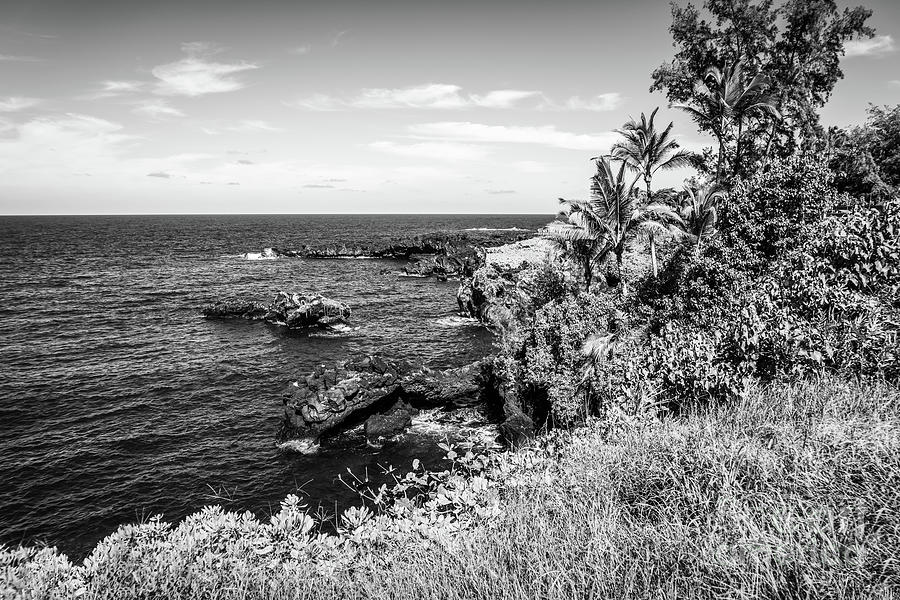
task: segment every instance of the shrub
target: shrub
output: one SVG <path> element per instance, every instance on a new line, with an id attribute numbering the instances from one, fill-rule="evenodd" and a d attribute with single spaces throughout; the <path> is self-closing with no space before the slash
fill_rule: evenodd
<path id="1" fill-rule="evenodd" d="M 537 311 L 524 342 L 525 347 L 522 363 L 522 383 L 526 391 L 525 397 L 537 394 L 546 394 L 550 407 L 550 416 L 555 426 L 569 426 L 584 418 L 588 409 L 588 398 L 579 387 L 580 374 L 585 361 L 581 350 L 587 337 L 606 330 L 608 316 L 612 310 L 611 300 L 586 293 L 580 293 L 549 302 Z"/>
<path id="2" fill-rule="evenodd" d="M 756 173 L 746 180 L 741 181 L 724 197 L 720 212 L 720 224 L 726 236 L 728 245 L 745 246 L 759 256 L 762 264 L 793 247 L 805 244 L 811 237 L 816 225 L 829 214 L 838 201 L 839 194 L 832 185 L 833 175 L 824 162 L 808 156 L 796 156 L 774 163 L 769 171 Z"/>

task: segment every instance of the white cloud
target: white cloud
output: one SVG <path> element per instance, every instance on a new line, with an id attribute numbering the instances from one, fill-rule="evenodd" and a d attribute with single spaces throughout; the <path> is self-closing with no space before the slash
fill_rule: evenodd
<path id="1" fill-rule="evenodd" d="M 147 177 L 161 178 L 166 179 L 170 179 L 171 175 L 169 173 L 162 171 L 158 171 L 160 172 L 152 172 L 147 174 Z"/>
<path id="2" fill-rule="evenodd" d="M 900 80 L 891 80 L 888 82 L 890 86 L 896 87 L 900 87 Z"/>
<path id="3" fill-rule="evenodd" d="M 584 99 L 578 96 L 571 97 L 566 102 L 564 108 L 572 110 L 607 111 L 611 111 L 619 108 L 622 104 L 623 99 L 618 92 L 600 94 L 590 98 Z"/>
<path id="4" fill-rule="evenodd" d="M 4 98 L 0 97 L 0 112 L 15 112 L 31 108 L 41 103 L 40 99 L 25 97 L 12 96 Z"/>
<path id="5" fill-rule="evenodd" d="M 171 106 L 165 100 L 147 100 L 139 103 L 132 111 L 136 114 L 156 119 L 167 117 L 182 117 L 186 115 L 180 110 Z"/>
<path id="6" fill-rule="evenodd" d="M 481 107 L 494 108 L 511 108 L 523 100 L 541 95 L 539 91 L 516 90 L 495 90 L 489 92 L 483 96 L 477 96 L 473 95 L 471 99 L 474 104 Z"/>
<path id="7" fill-rule="evenodd" d="M 17 174 L 18 180 L 31 179 L 41 185 L 54 176 L 82 172 L 114 171 L 113 165 L 118 165 L 118 158 L 131 142 L 138 139 L 123 133 L 119 124 L 95 117 L 70 113 L 70 114 L 39 117 L 15 126 L 13 133 L 0 138 L 0 173 L 6 171 Z"/>
<path id="8" fill-rule="evenodd" d="M 485 158 L 488 153 L 487 149 L 478 145 L 447 142 L 424 142 L 408 144 L 399 144 L 388 141 L 380 141 L 369 144 L 370 147 L 381 152 L 413 158 L 447 160 L 479 160 Z"/>
<path id="9" fill-rule="evenodd" d="M 154 67 L 151 72 L 159 81 L 154 92 L 163 95 L 183 95 L 193 97 L 213 93 L 221 93 L 239 90 L 246 86 L 244 82 L 232 76 L 238 73 L 259 68 L 256 64 L 247 62 L 231 63 L 210 62 L 209 56 L 222 51 L 214 45 L 204 42 L 191 42 L 182 44 L 182 50 L 187 53 L 188 57 L 178 61 Z"/>
<path id="10" fill-rule="evenodd" d="M 289 48 L 288 51 L 289 53 L 297 55 L 305 55 L 309 53 L 312 49 L 311 45 L 307 44 Z"/>
<path id="11" fill-rule="evenodd" d="M 225 128 L 229 131 L 241 133 L 275 132 L 280 132 L 284 131 L 282 128 L 276 127 L 263 120 L 242 120 Z"/>
<path id="12" fill-rule="evenodd" d="M 845 57 L 874 56 L 882 56 L 895 51 L 894 39 L 889 35 L 882 35 L 866 39 L 852 40 L 844 43 Z"/>
<path id="13" fill-rule="evenodd" d="M 125 80 L 108 80 L 103 82 L 101 91 L 112 94 L 132 93 L 140 91 L 145 87 L 146 83 L 141 81 Z"/>
<path id="14" fill-rule="evenodd" d="M 405 108 L 428 109 L 460 109 L 480 107 L 485 108 L 512 108 L 527 99 L 540 96 L 540 92 L 523 90 L 492 90 L 483 95 L 472 95 L 464 93 L 460 85 L 433 83 L 403 88 L 364 88 L 357 96 L 350 98 L 341 98 L 319 94 L 291 103 L 295 107 L 312 110 L 373 109 L 400 109 Z"/>
<path id="15" fill-rule="evenodd" d="M 581 134 L 557 130 L 554 126 L 514 126 L 488 125 L 469 122 L 436 122 L 414 125 L 409 128 L 414 136 L 444 140 L 457 141 L 499 143 L 514 143 L 537 144 L 560 148 L 598 152 L 607 149 L 615 140 L 617 136 L 612 132 L 596 134 Z"/>
<path id="16" fill-rule="evenodd" d="M 0 54 L 0 62 L 41 62 L 45 60 L 37 57 L 30 56 L 12 55 Z"/>

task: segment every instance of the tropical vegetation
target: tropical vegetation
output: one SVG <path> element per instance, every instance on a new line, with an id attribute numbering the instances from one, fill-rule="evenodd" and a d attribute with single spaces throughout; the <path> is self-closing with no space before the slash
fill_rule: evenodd
<path id="1" fill-rule="evenodd" d="M 714 145 L 695 155 L 678 147 L 672 125 L 656 128 L 658 109 L 626 123 L 608 153 L 595 158 L 588 199 L 562 199 L 560 216 L 542 232 L 554 249 L 545 263 L 490 277 L 487 264 L 472 279 L 514 305 L 499 326 L 492 375 L 540 434 L 523 448 L 491 453 L 472 445 L 446 446 L 447 468 L 430 473 L 417 462 L 393 470 L 393 485 L 359 490 L 364 503 L 324 524 L 293 496 L 267 519 L 208 508 L 177 525 L 155 520 L 118 529 L 77 566 L 51 548 L 0 548 L 0 595 L 33 598 L 722 598 L 900 598 L 900 212 L 900 107 L 871 107 L 865 125 L 824 130 L 817 114 L 842 76 L 839 63 L 847 40 L 873 35 L 867 8 L 838 9 L 833 0 L 705 0 L 702 5 L 671 6 L 675 56 L 652 73 L 652 87 L 687 114 Z M 682 191 L 654 188 L 654 176 L 677 167 L 689 172 Z"/>

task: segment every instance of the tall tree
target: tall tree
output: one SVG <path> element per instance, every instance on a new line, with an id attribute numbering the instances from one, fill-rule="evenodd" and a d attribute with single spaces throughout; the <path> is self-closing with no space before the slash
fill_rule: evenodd
<path id="1" fill-rule="evenodd" d="M 722 69 L 715 66 L 709 68 L 705 74 L 702 82 L 697 82 L 695 88 L 696 96 L 691 103 L 673 105 L 688 112 L 700 126 L 713 132 L 719 144 L 716 174 L 716 183 L 721 184 L 723 164 L 725 158 L 726 140 L 734 139 L 735 144 L 732 163 L 732 175 L 742 174 L 741 169 L 742 141 L 744 141 L 744 126 L 752 117 L 779 119 L 780 115 L 773 98 L 768 92 L 770 81 L 766 75 L 758 73 L 748 80 L 744 75 L 742 63 L 739 61 Z"/>
<path id="2" fill-rule="evenodd" d="M 683 222 L 683 231 L 685 236 L 693 242 L 696 255 L 700 252 L 702 242 L 715 234 L 718 220 L 717 203 L 723 192 L 710 184 L 698 186 L 685 186 L 685 192 L 681 199 L 679 213 Z"/>
<path id="3" fill-rule="evenodd" d="M 711 66 L 741 63 L 749 70 L 766 73 L 772 79 L 775 102 L 784 117 L 779 122 L 752 122 L 747 144 L 741 153 L 750 161 L 761 158 L 768 148 L 772 153 L 789 154 L 799 145 L 815 146 L 822 135 L 817 112 L 827 101 L 835 85 L 843 76 L 839 65 L 846 41 L 859 37 L 871 37 L 875 30 L 865 24 L 872 13 L 864 7 L 838 9 L 835 0 L 784 0 L 776 7 L 774 0 L 704 0 L 701 9 L 689 3 L 682 7 L 673 3 L 671 32 L 676 56 L 653 71 L 651 91 L 664 90 L 670 102 L 701 106 L 706 91 L 695 87 L 694 82 L 702 79 Z M 701 129 L 712 133 L 712 123 L 701 124 Z"/>
<path id="4" fill-rule="evenodd" d="M 691 153 L 681 149 L 671 133 L 673 125 L 671 121 L 663 131 L 656 130 L 654 121 L 659 108 L 652 110 L 649 120 L 643 112 L 639 122 L 632 119 L 617 131 L 624 139 L 614 144 L 611 149 L 611 157 L 623 161 L 625 165 L 644 180 L 647 205 L 653 202 L 652 180 L 657 171 L 673 169 L 690 165 L 692 157 Z M 653 276 L 658 278 L 658 266 L 656 252 L 655 231 L 648 231 Z"/>
<path id="5" fill-rule="evenodd" d="M 557 246 L 563 254 L 578 264 L 582 272 L 586 291 L 590 290 L 595 269 L 605 260 L 611 249 L 603 222 L 606 217 L 605 207 L 589 200 L 569 200 L 560 198 L 561 209 L 556 220 L 544 229 L 543 235 Z"/>
<path id="6" fill-rule="evenodd" d="M 635 190 L 637 178 L 629 182 L 626 172 L 628 165 L 622 160 L 619 169 L 615 170 L 609 157 L 596 158 L 597 172 L 592 179 L 592 202 L 603 207 L 605 214 L 602 224 L 610 244 L 610 251 L 615 255 L 621 293 L 626 294 L 626 284 L 622 267 L 626 242 L 639 232 L 658 233 L 668 230 L 668 223 L 680 222 L 680 216 L 670 205 L 659 203 L 640 203 Z"/>

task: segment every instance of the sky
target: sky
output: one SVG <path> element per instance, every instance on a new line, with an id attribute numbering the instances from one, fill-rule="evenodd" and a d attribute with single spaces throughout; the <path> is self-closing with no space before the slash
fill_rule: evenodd
<path id="1" fill-rule="evenodd" d="M 672 57 L 669 5 L 661 0 L 602 1 L 338 0 L 323 2 L 260 0 L 0 0 L 0 214 L 272 213 L 554 213 L 558 197 L 585 197 L 593 167 L 590 158 L 608 151 L 616 126 L 660 105 L 659 120 L 674 121 L 680 144 L 694 151 L 711 144 L 682 113 L 669 109 L 663 93 L 649 93 L 651 70 Z M 874 13 L 875 38 L 853 43 L 841 64 L 845 75 L 822 114 L 824 124 L 847 125 L 864 121 L 867 104 L 900 104 L 900 1 L 862 0 Z M 672 173 L 656 179 L 659 186 L 678 185 L 686 173 Z"/>

